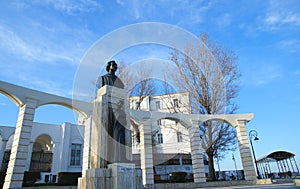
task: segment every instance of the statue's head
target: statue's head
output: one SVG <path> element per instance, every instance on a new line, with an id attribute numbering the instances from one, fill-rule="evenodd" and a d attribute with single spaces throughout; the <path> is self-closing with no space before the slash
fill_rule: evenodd
<path id="1" fill-rule="evenodd" d="M 107 61 L 106 70 L 108 73 L 110 70 L 114 72 L 117 70 L 117 63 L 113 60 L 108 62 Z"/>

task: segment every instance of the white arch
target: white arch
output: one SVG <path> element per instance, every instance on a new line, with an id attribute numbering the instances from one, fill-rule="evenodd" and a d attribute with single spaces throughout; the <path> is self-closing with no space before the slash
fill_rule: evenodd
<path id="1" fill-rule="evenodd" d="M 6 96 L 10 99 L 19 107 L 23 106 L 26 102 L 28 98 L 35 99 L 37 102 L 36 107 L 42 106 L 48 104 L 55 104 L 64 106 L 74 110 L 75 111 L 87 118 L 90 114 L 92 109 L 92 106 L 90 102 L 86 102 L 77 100 L 73 100 L 69 98 L 59 96 L 39 91 L 19 86 L 11 84 L 6 82 L 0 81 L 0 93 L 4 94 Z"/>
<path id="2" fill-rule="evenodd" d="M 202 123 L 209 120 L 223 120 L 235 128 L 238 126 L 238 122 L 239 120 L 243 120 L 247 122 L 253 119 L 254 115 L 253 113 L 247 114 L 218 114 L 214 115 L 192 114 L 179 114 L 167 113 L 155 111 L 130 110 L 130 114 L 132 119 L 137 123 L 141 123 L 145 121 L 149 121 L 153 122 L 158 120 L 161 119 L 168 119 L 175 120 L 179 122 L 184 126 L 188 128 L 192 126 L 192 121 L 197 121 L 200 123 Z"/>

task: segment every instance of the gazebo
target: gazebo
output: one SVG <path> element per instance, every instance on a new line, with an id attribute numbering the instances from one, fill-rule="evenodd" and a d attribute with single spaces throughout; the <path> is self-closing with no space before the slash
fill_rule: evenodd
<path id="1" fill-rule="evenodd" d="M 295 159 L 295 154 L 285 151 L 275 151 L 257 160 L 257 164 L 259 172 L 261 178 L 293 178 L 291 177 L 299 174 L 299 170 Z"/>

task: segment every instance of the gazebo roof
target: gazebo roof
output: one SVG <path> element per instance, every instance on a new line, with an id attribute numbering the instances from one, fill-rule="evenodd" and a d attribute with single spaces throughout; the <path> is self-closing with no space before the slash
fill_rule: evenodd
<path id="1" fill-rule="evenodd" d="M 273 152 L 268 155 L 261 158 L 256 161 L 258 162 L 262 162 L 267 160 L 268 161 L 280 161 L 282 160 L 291 158 L 295 156 L 295 154 L 285 151 L 276 151 L 274 152 Z"/>

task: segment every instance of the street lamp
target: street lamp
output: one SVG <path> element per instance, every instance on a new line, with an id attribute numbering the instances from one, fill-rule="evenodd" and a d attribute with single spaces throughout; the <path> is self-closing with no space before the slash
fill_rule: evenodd
<path id="1" fill-rule="evenodd" d="M 235 158 L 233 153 L 232 155 L 232 159 L 234 162 L 236 174 L 236 180 L 240 180 L 239 179 L 237 168 Z"/>
<path id="2" fill-rule="evenodd" d="M 256 168 L 256 170 L 258 177 L 256 178 L 260 179 L 261 179 L 261 178 L 257 164 L 256 156 L 255 155 L 254 148 L 252 142 L 252 140 L 256 141 L 260 139 L 257 137 L 257 131 L 253 130 L 252 129 L 249 133 L 250 142 L 251 146 L 254 159 Z"/>

